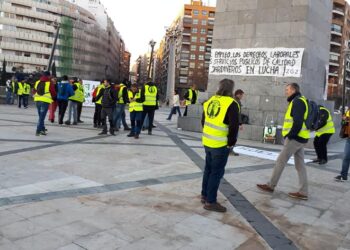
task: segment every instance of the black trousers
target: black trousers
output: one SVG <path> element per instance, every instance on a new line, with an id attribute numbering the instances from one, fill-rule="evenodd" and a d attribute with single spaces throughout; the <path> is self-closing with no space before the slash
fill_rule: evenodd
<path id="1" fill-rule="evenodd" d="M 328 161 L 327 152 L 327 144 L 329 141 L 332 135 L 333 134 L 324 134 L 319 137 L 317 135 L 314 140 L 314 145 L 318 160 L 324 160 Z"/>
<path id="2" fill-rule="evenodd" d="M 77 120 L 80 121 L 82 120 L 80 118 L 81 116 L 83 104 L 82 102 L 77 102 Z"/>
<path id="3" fill-rule="evenodd" d="M 109 122 L 110 126 L 110 130 L 109 128 L 110 133 L 113 133 L 114 131 L 114 123 L 113 118 L 114 108 L 106 108 L 102 107 L 101 116 L 101 118 L 103 122 L 103 132 L 107 132 L 107 125 L 106 118 L 108 117 Z"/>
<path id="4" fill-rule="evenodd" d="M 155 112 L 155 109 L 147 108 L 144 107 L 143 113 L 142 116 L 142 124 L 144 124 L 144 122 L 146 115 L 148 115 L 149 123 L 148 127 L 148 131 L 152 131 L 153 124 Z"/>
<path id="5" fill-rule="evenodd" d="M 23 103 L 24 108 L 25 106 L 24 99 L 23 95 L 18 95 L 18 107 L 21 108 L 21 104 Z"/>
<path id="6" fill-rule="evenodd" d="M 102 106 L 101 104 L 96 104 L 95 102 L 95 106 L 94 119 L 93 117 L 94 121 L 94 124 L 99 126 L 101 125 L 105 125 L 102 122 L 101 116 Z"/>
<path id="7" fill-rule="evenodd" d="M 64 116 L 68 106 L 68 100 L 58 100 L 59 116 L 59 124 L 63 124 Z"/>
<path id="8" fill-rule="evenodd" d="M 183 116 L 187 116 L 188 109 L 188 105 L 186 105 L 185 110 Z"/>

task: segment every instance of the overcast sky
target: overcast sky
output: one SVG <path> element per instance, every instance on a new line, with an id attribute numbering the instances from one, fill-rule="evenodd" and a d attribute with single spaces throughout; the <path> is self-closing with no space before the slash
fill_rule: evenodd
<path id="1" fill-rule="evenodd" d="M 156 47 L 165 33 L 165 26 L 169 26 L 179 13 L 183 4 L 190 3 L 190 0 L 100 0 L 106 8 L 109 16 L 111 17 L 114 22 L 117 29 L 121 34 L 125 42 L 127 47 L 132 54 L 132 59 L 131 63 L 132 65 L 139 55 L 147 52 L 151 49 L 148 44 L 151 39 L 154 39 L 157 43 Z M 210 0 L 210 6 L 216 6 L 216 0 Z M 208 3 L 208 0 L 204 0 L 205 3 Z"/>

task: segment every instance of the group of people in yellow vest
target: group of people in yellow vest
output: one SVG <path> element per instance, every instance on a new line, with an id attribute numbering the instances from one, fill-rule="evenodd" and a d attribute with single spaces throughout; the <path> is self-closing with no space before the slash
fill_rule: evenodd
<path id="1" fill-rule="evenodd" d="M 102 127 L 101 135 L 107 134 L 107 116 L 110 124 L 109 133 L 113 136 L 120 128 L 122 122 L 125 130 L 129 130 L 131 132 L 126 136 L 138 139 L 143 125 L 146 118 L 148 119 L 148 125 L 146 126 L 148 130 L 148 135 L 152 135 L 153 123 L 155 112 L 159 107 L 159 95 L 157 86 L 150 80 L 140 88 L 138 88 L 137 84 L 132 84 L 129 90 L 124 83 L 117 84 L 112 86 L 109 80 L 104 80 L 96 89 L 93 94 L 93 100 L 95 103 L 94 127 Z M 128 103 L 130 115 L 131 128 L 128 127 L 125 120 L 125 108 Z"/>
<path id="2" fill-rule="evenodd" d="M 233 95 L 234 84 L 233 80 L 225 79 L 220 82 L 218 92 L 203 104 L 203 116 L 202 121 L 203 129 L 202 142 L 205 148 L 206 160 L 202 183 L 201 201 L 204 205 L 204 209 L 219 212 L 225 212 L 226 208 L 217 201 L 217 193 L 221 178 L 223 177 L 229 154 L 236 143 L 239 127 L 240 105 Z M 260 190 L 271 193 L 273 192 L 289 159 L 294 155 L 295 163 L 295 167 L 298 173 L 299 181 L 299 186 L 297 190 L 288 194 L 292 198 L 304 200 L 308 200 L 308 188 L 307 173 L 304 160 L 304 148 L 310 137 L 310 130 L 307 126 L 306 122 L 309 115 L 309 101 L 301 94 L 299 85 L 295 83 L 291 83 L 286 86 L 285 93 L 289 104 L 285 114 L 282 134 L 285 140 L 283 148 L 277 159 L 270 181 L 265 184 L 256 184 Z M 313 162 L 321 165 L 327 163 L 327 144 L 331 136 L 335 133 L 335 129 L 331 114 L 324 106 L 318 106 L 318 124 L 315 131 L 316 135 L 314 142 L 317 158 Z M 341 175 L 334 178 L 339 181 L 347 180 L 350 161 L 350 134 L 345 149 L 345 153 Z M 350 111 L 348 111 L 344 119 L 350 121 Z"/>
<path id="3" fill-rule="evenodd" d="M 31 86 L 28 81 L 28 78 L 24 78 L 23 76 L 19 76 L 15 78 L 12 79 L 7 82 L 6 91 L 7 92 L 6 97 L 6 103 L 9 104 L 14 104 L 14 103 L 17 98 L 18 107 L 20 108 L 23 106 L 26 110 L 28 107 L 29 97 L 31 93 Z"/>

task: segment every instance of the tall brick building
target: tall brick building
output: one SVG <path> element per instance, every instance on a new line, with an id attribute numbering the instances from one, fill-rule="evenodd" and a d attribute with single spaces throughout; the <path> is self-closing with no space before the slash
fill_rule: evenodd
<path id="1" fill-rule="evenodd" d="M 168 30 L 175 30 L 179 32 L 179 34 L 176 39 L 176 65 L 175 88 L 179 90 L 189 89 L 192 84 L 196 84 L 200 90 L 206 90 L 208 82 L 208 71 L 210 59 L 213 33 L 215 16 L 215 7 L 205 6 L 202 0 L 192 0 L 190 4 L 185 4 L 179 15 L 170 26 Z M 161 79 L 161 85 L 166 86 L 167 82 L 167 77 L 169 57 L 169 49 L 170 37 L 167 33 L 163 39 L 161 48 L 158 52 L 158 56 L 161 56 L 161 70 L 158 71 L 157 79 Z"/>

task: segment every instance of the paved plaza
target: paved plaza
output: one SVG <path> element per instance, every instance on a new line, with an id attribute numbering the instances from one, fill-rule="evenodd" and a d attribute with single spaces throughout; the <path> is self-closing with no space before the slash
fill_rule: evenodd
<path id="1" fill-rule="evenodd" d="M 338 183 L 332 179 L 339 173 L 344 143 L 330 145 L 330 162 L 326 165 L 308 164 L 310 196 L 308 201 L 299 201 L 289 198 L 287 192 L 296 191 L 298 184 L 297 174 L 292 164 L 286 168 L 274 194 L 266 194 L 256 189 L 256 184 L 266 182 L 271 174 L 274 161 L 242 154 L 238 157 L 230 156 L 220 190 L 218 200 L 229 209 L 226 214 L 220 214 L 204 210 L 200 201 L 201 180 L 204 163 L 204 151 L 201 145 L 200 134 L 177 130 L 176 121 L 166 121 L 169 109 L 162 109 L 156 113 L 156 127 L 152 136 L 142 133 L 139 140 L 126 137 L 126 131 L 119 131 L 116 136 L 97 136 L 99 130 L 92 128 L 92 109 L 84 108 L 83 113 L 84 123 L 77 126 L 61 126 L 47 123 L 48 136 L 35 137 L 36 110 L 33 106 L 26 110 L 0 104 L 0 250 L 19 249 L 37 250 L 46 249 L 74 250 L 79 249 L 150 249 L 154 250 L 169 249 L 223 249 L 257 249 L 350 249 L 350 182 Z M 277 153 L 282 146 L 239 140 L 238 145 Z M 311 160 L 315 155 L 312 150 L 307 150 L 306 157 Z"/>

